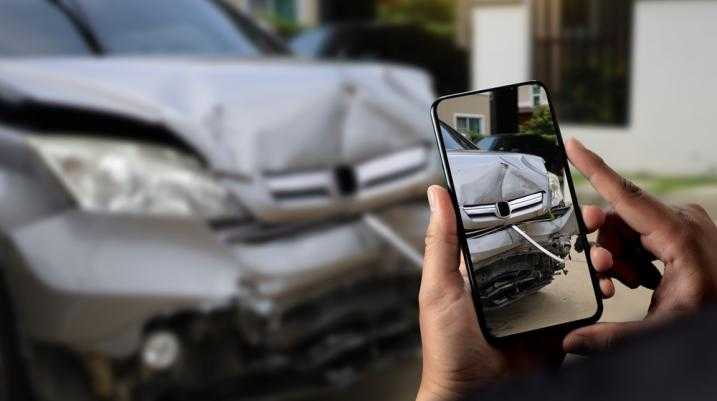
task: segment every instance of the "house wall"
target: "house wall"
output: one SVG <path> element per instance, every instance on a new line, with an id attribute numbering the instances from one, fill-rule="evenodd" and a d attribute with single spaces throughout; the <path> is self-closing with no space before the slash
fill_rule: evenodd
<path id="1" fill-rule="evenodd" d="M 455 128 L 456 125 L 455 120 L 455 115 L 473 115 L 477 114 L 483 116 L 483 133 L 489 133 L 491 129 L 490 96 L 486 95 L 472 95 L 462 97 L 449 99 L 440 103 L 437 112 L 439 119 L 450 126 Z"/>
<path id="2" fill-rule="evenodd" d="M 319 23 L 319 17 L 320 13 L 319 2 L 318 0 L 296 0 L 297 4 L 297 17 L 300 24 L 304 26 L 311 27 L 316 27 Z"/>
<path id="3" fill-rule="evenodd" d="M 530 49 L 528 33 L 529 21 L 529 8 L 525 2 L 508 1 L 504 4 L 496 2 L 475 2 L 472 12 L 472 83 L 474 88 L 486 88 L 516 82 L 516 76 L 525 81 L 528 77 Z"/>
<path id="4" fill-rule="evenodd" d="M 638 0 L 635 5 L 633 35 L 631 96 L 628 126 L 616 128 L 564 123 L 560 125 L 564 136 L 576 136 L 602 155 L 608 162 L 621 171 L 634 172 L 642 171 L 663 174 L 686 174 L 717 173 L 717 98 L 717 54 L 714 50 L 714 42 L 717 35 L 717 1 L 701 0 Z M 472 10 L 472 38 L 474 86 L 478 88 L 530 79 L 529 66 L 529 5 L 527 1 L 485 2 L 475 1 Z"/>

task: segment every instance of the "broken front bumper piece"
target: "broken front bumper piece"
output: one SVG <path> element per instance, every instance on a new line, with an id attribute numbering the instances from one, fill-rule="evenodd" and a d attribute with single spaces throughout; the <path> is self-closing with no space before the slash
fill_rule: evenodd
<path id="1" fill-rule="evenodd" d="M 401 250 L 375 233 L 375 228 L 363 218 L 319 226 L 301 226 L 270 239 L 241 236 L 236 227 L 223 226 L 216 231 L 244 268 L 240 282 L 241 294 L 235 316 L 237 324 L 216 338 L 235 339 L 236 352 L 221 355 L 234 370 L 213 367 L 212 356 L 197 353 L 198 363 L 194 366 L 203 366 L 209 377 L 221 378 L 195 383 L 184 391 L 214 396 L 218 390 L 223 394 L 238 393 L 253 396 L 290 394 L 344 384 L 356 379 L 365 370 L 377 364 L 415 354 L 418 348 L 417 307 L 416 303 L 420 273 Z M 385 210 L 375 215 L 376 219 L 392 228 L 395 234 L 408 244 L 419 248 L 423 240 L 423 228 L 427 222 L 427 211 L 421 202 Z"/>
<path id="2" fill-rule="evenodd" d="M 556 273 L 565 270 L 563 259 L 569 254 L 572 238 L 578 233 L 573 207 L 568 207 L 560 211 L 554 219 L 532 221 L 491 231 L 479 236 L 467 239 L 474 266 L 474 270 L 484 307 L 491 308 L 503 307 L 537 291 L 549 284 Z"/>
<path id="3" fill-rule="evenodd" d="M 29 334 L 35 341 L 62 346 L 91 361 L 90 376 L 112 379 L 113 392 L 126 387 L 157 394 L 196 394 L 198 399 L 230 398 L 240 395 L 262 397 L 296 393 L 302 389 L 318 389 L 351 381 L 372 366 L 414 353 L 418 350 L 417 295 L 420 273 L 397 248 L 381 238 L 359 217 L 289 230 L 269 238 L 237 238 L 234 228 L 226 226 L 209 230 L 202 222 L 105 215 L 70 210 L 20 228 L 11 237 L 21 258 L 7 273 L 18 284 L 16 298 Z M 419 250 L 428 214 L 422 201 L 383 210 L 377 217 Z M 173 342 L 181 348 L 175 357 L 155 351 Z M 73 259 L 55 257 L 61 250 Z M 154 344 L 156 339 L 174 339 Z"/>

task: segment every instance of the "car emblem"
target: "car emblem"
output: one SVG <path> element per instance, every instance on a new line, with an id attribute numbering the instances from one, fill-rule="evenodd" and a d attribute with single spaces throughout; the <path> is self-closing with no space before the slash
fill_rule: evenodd
<path id="1" fill-rule="evenodd" d="M 342 196 L 347 196 L 352 195 L 356 192 L 358 185 L 356 176 L 353 168 L 349 166 L 338 166 L 334 171 L 335 180 L 339 194 Z"/>
<path id="2" fill-rule="evenodd" d="M 496 213 L 498 217 L 505 218 L 509 216 L 511 211 L 508 202 L 502 201 L 496 203 L 495 208 L 496 206 Z"/>

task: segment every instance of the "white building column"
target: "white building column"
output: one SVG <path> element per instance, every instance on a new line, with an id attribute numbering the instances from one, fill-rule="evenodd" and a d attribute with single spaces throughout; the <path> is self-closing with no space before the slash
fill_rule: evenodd
<path id="1" fill-rule="evenodd" d="M 313 27 L 317 26 L 319 23 L 319 16 L 320 12 L 319 8 L 319 0 L 296 0 L 296 4 L 297 20 L 302 26 Z"/>
<path id="2" fill-rule="evenodd" d="M 528 0 L 509 0 L 505 1 L 487 0 L 475 0 L 471 13 L 472 29 L 472 85 L 475 90 L 505 84 L 514 83 L 530 79 L 530 68 L 529 61 L 531 52 L 530 45 L 530 6 Z"/>

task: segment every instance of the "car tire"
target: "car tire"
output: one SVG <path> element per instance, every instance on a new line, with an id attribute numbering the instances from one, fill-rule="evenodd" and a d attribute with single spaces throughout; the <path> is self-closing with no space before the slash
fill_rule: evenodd
<path id="1" fill-rule="evenodd" d="M 27 375 L 26 364 L 23 355 L 18 333 L 14 310 L 11 300 L 4 278 L 4 272 L 2 264 L 0 264 L 0 401 L 31 400 L 31 394 L 29 390 L 29 383 Z"/>

